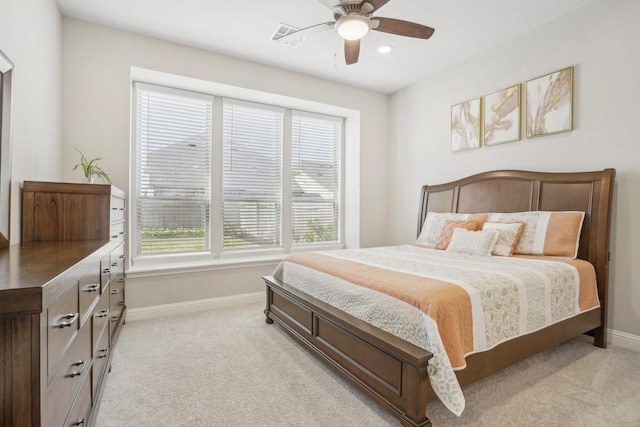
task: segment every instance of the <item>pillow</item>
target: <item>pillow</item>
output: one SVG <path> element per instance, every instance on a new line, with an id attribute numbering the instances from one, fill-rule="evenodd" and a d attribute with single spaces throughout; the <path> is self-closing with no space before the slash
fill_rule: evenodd
<path id="1" fill-rule="evenodd" d="M 524 222 L 524 228 L 514 252 L 516 254 L 545 255 L 573 259 L 577 257 L 580 235 L 585 213 L 580 211 L 560 211 L 556 212 L 542 211 L 532 211 L 528 212 L 508 213 L 491 213 L 488 220 L 492 222 Z"/>
<path id="2" fill-rule="evenodd" d="M 478 231 L 471 231 L 460 228 L 456 228 L 453 232 L 452 238 L 450 243 L 446 250 L 448 252 L 472 255 L 477 256 L 490 256 L 495 246 L 499 236 L 498 232 L 494 230 Z"/>
<path id="3" fill-rule="evenodd" d="M 435 249 L 445 250 L 448 246 L 452 237 L 453 232 L 455 228 L 464 228 L 462 229 L 477 231 L 482 229 L 483 222 L 478 220 L 447 220 L 444 225 L 440 236 L 435 246 Z"/>
<path id="4" fill-rule="evenodd" d="M 512 256 L 524 228 L 524 223 L 520 222 L 509 223 L 489 222 L 485 222 L 481 230 L 493 230 L 498 231 L 499 235 L 497 243 L 492 252 L 493 255 L 504 256 Z"/>
<path id="5" fill-rule="evenodd" d="M 420 234 L 416 242 L 418 244 L 435 247 L 439 239 L 445 224 L 446 220 L 478 220 L 483 223 L 487 220 L 488 214 L 473 214 L 451 213 L 428 212 L 426 217 Z"/>

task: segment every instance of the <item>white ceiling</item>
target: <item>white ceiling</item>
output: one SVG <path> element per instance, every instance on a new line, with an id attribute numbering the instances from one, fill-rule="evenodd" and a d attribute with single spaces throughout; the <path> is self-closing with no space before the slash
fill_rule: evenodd
<path id="1" fill-rule="evenodd" d="M 317 0 L 56 0 L 63 15 L 244 59 L 290 70 L 384 93 L 392 93 L 463 60 L 554 19 L 594 0 L 392 0 L 373 14 L 378 16 L 412 21 L 435 28 L 435 34 L 428 40 L 415 39 L 372 31 L 362 40 L 359 63 L 345 66 L 342 41 L 333 30 L 314 35 L 296 48 L 272 41 L 271 37 L 280 23 L 302 28 L 333 20 L 333 12 Z M 383 43 L 393 46 L 392 52 L 384 56 L 375 50 Z"/>

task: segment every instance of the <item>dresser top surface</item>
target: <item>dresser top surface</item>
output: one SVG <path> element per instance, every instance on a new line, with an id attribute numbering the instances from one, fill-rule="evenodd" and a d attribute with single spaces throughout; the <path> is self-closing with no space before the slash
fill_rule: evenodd
<path id="1" fill-rule="evenodd" d="M 51 280 L 104 246 L 109 241 L 59 241 L 57 242 L 33 242 L 26 244 L 17 244 L 0 250 L 0 296 L 2 291 L 10 289 L 20 289 L 44 286 Z"/>

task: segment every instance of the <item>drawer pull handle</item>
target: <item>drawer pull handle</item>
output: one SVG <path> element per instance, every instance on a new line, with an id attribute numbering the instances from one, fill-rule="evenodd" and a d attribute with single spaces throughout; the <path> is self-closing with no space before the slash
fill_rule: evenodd
<path id="1" fill-rule="evenodd" d="M 107 317 L 108 315 L 109 310 L 107 309 L 101 309 L 96 315 L 96 317 L 102 318 L 103 317 Z"/>
<path id="2" fill-rule="evenodd" d="M 100 350 L 99 349 L 99 353 L 103 353 L 96 357 L 101 358 L 106 358 L 108 354 L 109 348 L 104 348 Z"/>
<path id="3" fill-rule="evenodd" d="M 115 262 L 110 265 L 113 267 L 115 267 L 119 265 L 117 264 L 119 263 Z"/>
<path id="4" fill-rule="evenodd" d="M 86 292 L 93 292 L 97 291 L 100 285 L 98 284 L 93 284 L 86 286 L 85 291 Z"/>
<path id="5" fill-rule="evenodd" d="M 117 295 L 119 293 L 119 289 L 114 289 L 109 292 L 113 295 Z"/>
<path id="6" fill-rule="evenodd" d="M 70 426 L 84 426 L 85 422 L 85 421 L 84 417 L 83 419 L 79 419 L 71 423 Z"/>
<path id="7" fill-rule="evenodd" d="M 117 304 L 120 306 L 124 306 L 124 301 L 121 301 Z"/>
<path id="8" fill-rule="evenodd" d="M 114 316 L 111 318 L 111 322 L 115 323 L 116 322 L 119 320 L 119 316 Z"/>
<path id="9" fill-rule="evenodd" d="M 126 256 L 123 254 L 122 254 L 118 257 L 121 259 L 122 259 Z"/>
<path id="10" fill-rule="evenodd" d="M 115 239 L 118 238 L 118 235 L 117 234 L 115 235 L 110 236 L 113 238 L 111 239 Z"/>
<path id="11" fill-rule="evenodd" d="M 57 326 L 61 328 L 70 327 L 78 318 L 79 313 L 69 313 L 61 317 L 61 319 L 68 319 L 67 321 L 63 321 L 58 324 Z"/>
<path id="12" fill-rule="evenodd" d="M 119 210 L 124 211 L 126 211 L 126 208 L 119 208 Z"/>
<path id="13" fill-rule="evenodd" d="M 74 378 L 74 377 L 82 375 L 83 371 L 83 369 L 74 369 L 74 370 L 70 372 L 67 376 L 69 378 Z M 85 365 L 85 360 L 79 360 L 75 362 L 70 366 L 82 367 L 81 366 Z"/>
<path id="14" fill-rule="evenodd" d="M 102 273 L 105 274 L 110 273 L 110 269 L 108 268 L 106 268 L 102 270 Z"/>
<path id="15" fill-rule="evenodd" d="M 126 280 L 122 278 L 117 281 L 120 283 L 124 283 L 125 281 Z"/>

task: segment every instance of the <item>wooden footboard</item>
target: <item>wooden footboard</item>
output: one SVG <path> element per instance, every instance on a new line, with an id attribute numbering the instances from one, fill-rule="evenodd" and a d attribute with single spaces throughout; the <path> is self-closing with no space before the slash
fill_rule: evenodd
<path id="1" fill-rule="evenodd" d="M 431 426 L 430 422 L 426 415 L 426 405 L 429 400 L 427 390 L 431 390 L 428 380 L 427 366 L 431 353 L 370 325 L 286 285 L 270 276 L 265 278 L 267 299 L 265 312 L 267 324 L 275 321 L 294 337 L 322 358 L 339 373 L 399 419 L 405 426 Z"/>

